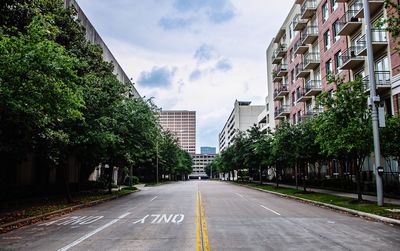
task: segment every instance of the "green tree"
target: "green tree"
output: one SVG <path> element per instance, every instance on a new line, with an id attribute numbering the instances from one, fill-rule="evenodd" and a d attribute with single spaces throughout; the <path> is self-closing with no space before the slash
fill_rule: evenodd
<path id="1" fill-rule="evenodd" d="M 317 133 L 316 138 L 316 142 L 320 144 L 323 153 L 332 158 L 340 159 L 349 162 L 351 167 L 356 173 L 358 199 L 362 201 L 361 178 L 361 174 L 364 161 L 371 151 L 372 135 L 370 113 L 367 107 L 367 96 L 364 91 L 361 78 L 351 82 L 343 83 L 338 80 L 336 94 L 335 96 L 331 96 L 327 93 L 323 93 L 318 96 L 318 104 L 325 106 L 328 110 L 316 117 L 315 129 Z"/>

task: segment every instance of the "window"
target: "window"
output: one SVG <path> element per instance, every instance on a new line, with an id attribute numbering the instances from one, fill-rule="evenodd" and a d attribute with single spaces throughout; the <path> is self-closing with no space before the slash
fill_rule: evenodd
<path id="1" fill-rule="evenodd" d="M 327 62 L 326 60 L 325 67 L 326 71 L 326 75 L 327 77 L 332 74 L 332 62 L 330 58 Z"/>
<path id="2" fill-rule="evenodd" d="M 293 114 L 292 120 L 293 119 L 292 121 L 293 125 L 296 124 L 296 114 Z"/>
<path id="3" fill-rule="evenodd" d="M 339 71 L 339 69 L 342 65 L 342 55 L 341 51 L 338 51 L 335 55 L 335 61 L 336 69 L 336 73 L 340 72 Z"/>
<path id="4" fill-rule="evenodd" d="M 327 21 L 327 20 L 329 16 L 328 4 L 329 3 L 325 2 L 322 7 L 322 14 L 323 22 Z"/>
<path id="5" fill-rule="evenodd" d="M 331 0 L 331 12 L 333 12 L 337 9 L 338 5 L 336 0 Z"/>
<path id="6" fill-rule="evenodd" d="M 298 119 L 298 122 L 302 121 L 301 120 L 301 111 L 298 111 L 297 115 Z"/>
<path id="7" fill-rule="evenodd" d="M 332 26 L 333 30 L 334 42 L 335 44 L 340 38 L 340 36 L 338 34 L 340 29 L 339 24 L 339 20 L 336 20 L 333 24 L 333 28 Z"/>
<path id="8" fill-rule="evenodd" d="M 294 34 L 293 28 L 293 24 L 291 23 L 289 26 L 289 39 L 291 40 L 293 38 Z"/>
<path id="9" fill-rule="evenodd" d="M 330 30 L 327 30 L 324 34 L 324 39 L 325 51 L 329 50 L 331 46 L 330 39 Z"/>
<path id="10" fill-rule="evenodd" d="M 295 82 L 295 73 L 294 68 L 291 72 L 291 82 L 294 86 Z"/>
<path id="11" fill-rule="evenodd" d="M 293 91 L 292 94 L 292 100 L 291 105 L 292 107 L 295 106 L 295 91 Z"/>
<path id="12" fill-rule="evenodd" d="M 292 47 L 290 50 L 290 62 L 293 62 L 294 58 L 294 50 Z"/>

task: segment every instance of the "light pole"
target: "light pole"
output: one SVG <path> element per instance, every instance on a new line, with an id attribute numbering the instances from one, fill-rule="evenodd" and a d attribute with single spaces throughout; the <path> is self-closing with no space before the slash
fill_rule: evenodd
<path id="1" fill-rule="evenodd" d="M 377 110 L 380 100 L 379 96 L 376 95 L 376 88 L 375 77 L 373 56 L 372 43 L 371 22 L 370 18 L 369 1 L 367 0 L 363 0 L 364 10 L 364 15 L 366 26 L 365 30 L 366 36 L 367 54 L 369 79 L 370 89 L 370 95 L 372 110 L 372 116 L 373 138 L 374 144 L 375 166 L 376 187 L 377 191 L 377 206 L 383 206 L 383 194 L 382 179 L 379 172 L 377 171 L 381 169 L 381 157 L 379 136 L 378 119 L 378 112 Z"/>

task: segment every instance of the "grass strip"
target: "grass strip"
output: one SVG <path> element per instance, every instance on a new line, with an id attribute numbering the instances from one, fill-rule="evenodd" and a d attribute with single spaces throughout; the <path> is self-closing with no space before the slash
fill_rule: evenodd
<path id="1" fill-rule="evenodd" d="M 281 187 L 277 188 L 275 186 L 245 182 L 236 182 L 236 183 L 264 190 L 275 192 L 300 198 L 306 199 L 317 202 L 321 202 L 350 209 L 373 214 L 381 216 L 395 219 L 400 220 L 400 212 L 392 212 L 388 209 L 400 209 L 400 205 L 386 204 L 382 207 L 377 206 L 375 202 L 365 201 L 359 202 L 352 198 L 345 197 L 314 192 L 309 192 L 305 193 L 301 190 L 290 188 Z"/>

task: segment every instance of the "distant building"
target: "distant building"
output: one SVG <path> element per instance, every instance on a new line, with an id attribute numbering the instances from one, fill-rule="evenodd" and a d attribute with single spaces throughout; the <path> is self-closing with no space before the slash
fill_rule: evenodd
<path id="1" fill-rule="evenodd" d="M 216 147 L 200 147 L 200 153 L 203 154 L 216 154 Z"/>
<path id="2" fill-rule="evenodd" d="M 197 154 L 193 155 L 193 160 L 194 164 L 193 167 L 193 171 L 189 176 L 189 178 L 196 179 L 200 177 L 201 178 L 208 178 L 208 176 L 205 171 L 205 167 L 214 160 L 216 155 L 214 154 Z"/>
<path id="3" fill-rule="evenodd" d="M 160 123 L 163 129 L 172 133 L 177 137 L 180 146 L 190 154 L 194 155 L 196 150 L 196 111 L 175 111 L 172 110 L 168 111 L 160 111 Z"/>
<path id="4" fill-rule="evenodd" d="M 248 101 L 238 101 L 236 100 L 234 104 L 234 108 L 229 117 L 222 130 L 219 135 L 219 146 L 220 152 L 223 152 L 232 142 L 237 130 L 244 131 L 250 128 L 254 125 L 258 125 L 258 116 L 267 108 L 263 105 L 249 105 L 252 103 Z"/>

